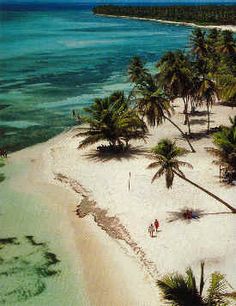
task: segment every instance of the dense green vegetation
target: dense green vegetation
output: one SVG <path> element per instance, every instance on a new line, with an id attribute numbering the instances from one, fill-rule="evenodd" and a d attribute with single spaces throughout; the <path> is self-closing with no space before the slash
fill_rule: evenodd
<path id="1" fill-rule="evenodd" d="M 187 269 L 184 275 L 177 273 L 168 274 L 160 280 L 158 280 L 157 284 L 161 290 L 164 298 L 174 306 L 224 306 L 228 305 L 228 297 L 232 296 L 226 291 L 230 289 L 230 286 L 223 275 L 218 272 L 213 272 L 210 277 L 209 282 L 209 287 L 206 289 L 204 288 L 206 283 L 204 272 L 204 264 L 202 261 L 201 266 L 201 271 L 199 279 L 199 287 L 197 284 L 197 280 L 191 268 Z"/>
<path id="2" fill-rule="evenodd" d="M 135 17 L 144 18 L 150 18 L 154 19 L 174 21 L 181 22 L 190 22 L 199 24 L 220 25 L 236 25 L 236 6 L 213 5 L 189 6 L 130 6 L 102 5 L 94 8 L 93 11 L 96 14 L 101 14 L 119 16 Z"/>

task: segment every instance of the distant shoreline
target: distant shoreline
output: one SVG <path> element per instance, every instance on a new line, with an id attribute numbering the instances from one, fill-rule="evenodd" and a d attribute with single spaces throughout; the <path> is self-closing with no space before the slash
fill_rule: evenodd
<path id="1" fill-rule="evenodd" d="M 236 32 L 236 26 L 232 25 L 200 25 L 193 23 L 185 22 L 181 22 L 165 20 L 150 18 L 139 17 L 127 16 L 112 15 L 106 14 L 95 14 L 98 16 L 110 17 L 114 18 L 118 18 L 131 19 L 145 21 L 152 21 L 161 23 L 165 23 L 170 24 L 187 26 L 203 28 L 214 29 L 214 28 L 222 30 L 229 30 L 233 32 Z"/>

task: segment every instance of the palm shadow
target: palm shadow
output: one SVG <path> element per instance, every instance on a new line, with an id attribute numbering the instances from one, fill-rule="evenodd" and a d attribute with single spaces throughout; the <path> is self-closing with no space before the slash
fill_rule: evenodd
<path id="1" fill-rule="evenodd" d="M 195 141 L 199 140 L 203 138 L 210 138 L 212 134 L 213 134 L 219 131 L 220 129 L 220 127 L 213 127 L 215 128 L 210 128 L 210 131 L 209 132 L 206 130 L 198 132 L 192 132 L 190 136 L 189 134 L 189 138 Z"/>
<path id="2" fill-rule="evenodd" d="M 207 114 L 207 111 L 196 111 L 192 113 L 190 113 L 191 117 L 198 117 L 207 116 L 208 112 Z"/>
<path id="3" fill-rule="evenodd" d="M 205 216 L 216 215 L 225 215 L 232 214 L 232 212 L 213 212 L 207 213 L 203 211 L 205 210 L 188 208 L 184 208 L 178 211 L 172 211 L 168 212 L 170 216 L 168 219 L 168 223 L 174 222 L 180 220 L 187 223 L 191 223 L 193 221 L 200 221 L 201 218 Z M 191 212 L 191 217 L 188 217 L 187 211 Z"/>
<path id="4" fill-rule="evenodd" d="M 111 152 L 113 151 L 107 152 L 102 152 L 96 149 L 90 151 L 90 152 L 83 155 L 86 158 L 92 161 L 99 162 L 107 162 L 113 160 L 121 161 L 124 159 L 128 160 L 133 159 L 148 153 L 148 150 L 141 146 L 136 146 L 138 147 L 130 147 L 127 151 L 123 152 Z"/>
<path id="5" fill-rule="evenodd" d="M 191 119 L 190 122 L 191 125 L 206 125 L 207 124 L 207 120 L 205 119 Z"/>

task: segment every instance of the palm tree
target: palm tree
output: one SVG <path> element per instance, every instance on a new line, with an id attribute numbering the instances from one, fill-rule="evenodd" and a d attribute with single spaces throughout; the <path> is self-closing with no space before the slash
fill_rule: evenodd
<path id="1" fill-rule="evenodd" d="M 232 125 L 231 127 L 222 127 L 221 130 L 213 135 L 213 142 L 216 146 L 216 148 L 207 148 L 208 153 L 209 152 L 218 158 L 218 159 L 214 161 L 214 163 L 224 167 L 226 171 L 225 173 L 226 175 L 231 173 L 232 174 L 236 175 L 236 115 L 234 118 L 230 118 L 230 121 Z"/>
<path id="2" fill-rule="evenodd" d="M 144 80 L 143 79 L 147 74 L 148 72 L 144 65 L 143 61 L 142 60 L 139 56 L 136 56 L 132 58 L 130 63 L 128 69 L 129 80 L 134 83 L 139 83 L 140 80 Z"/>
<path id="3" fill-rule="evenodd" d="M 235 76 L 231 73 L 225 73 L 223 74 L 218 74 L 216 80 L 219 96 L 222 101 L 227 102 L 232 102 L 232 105 L 235 104 L 236 98 L 236 76 Z"/>
<path id="4" fill-rule="evenodd" d="M 191 95 L 191 91 L 193 87 L 193 73 L 190 61 L 188 59 L 183 52 L 179 50 L 175 52 L 169 52 L 165 54 L 157 64 L 157 68 L 159 69 L 158 79 L 160 84 L 163 88 L 168 94 L 170 96 L 174 99 L 180 97 L 183 99 L 184 105 L 184 113 L 185 117 L 184 124 L 188 124 L 189 134 L 191 133 L 188 109 L 189 104 Z"/>
<path id="5" fill-rule="evenodd" d="M 201 102 L 206 104 L 207 110 L 207 115 L 208 119 L 207 124 L 207 131 L 209 134 L 210 130 L 210 110 L 213 104 L 215 104 L 216 101 L 218 97 L 217 88 L 216 83 L 209 78 L 204 78 L 200 80 L 199 85 L 198 93 L 198 97 Z"/>
<path id="6" fill-rule="evenodd" d="M 206 292 L 206 296 L 203 296 L 203 290 L 205 285 L 204 266 L 204 261 L 201 264 L 200 283 L 198 287 L 197 285 L 196 278 L 191 268 L 187 269 L 184 275 L 178 273 L 174 273 L 165 275 L 162 279 L 157 281 L 157 286 L 161 289 L 164 299 L 171 303 L 171 305 L 176 306 L 223 306 L 227 305 L 227 295 L 226 291 L 228 287 L 230 287 L 225 278 L 221 273 L 217 272 L 212 273 L 210 277 L 209 286 Z"/>
<path id="7" fill-rule="evenodd" d="M 233 34 L 231 31 L 225 30 L 227 31 L 223 31 L 221 36 L 222 38 L 220 42 L 220 46 L 218 47 L 218 51 L 223 54 L 226 55 L 231 56 L 235 56 L 236 52 L 236 44 L 234 39 Z"/>
<path id="8" fill-rule="evenodd" d="M 197 28 L 193 30 L 191 35 L 190 38 L 191 52 L 193 56 L 193 58 L 195 62 L 195 66 L 198 72 L 198 75 L 204 77 L 208 72 L 208 54 L 209 56 L 208 49 L 207 40 L 206 36 L 206 32 L 201 30 L 200 28 Z"/>
<path id="9" fill-rule="evenodd" d="M 183 137 L 187 142 L 192 152 L 196 152 L 195 151 L 188 137 L 174 121 L 170 119 L 170 118 L 174 111 L 173 107 L 171 105 L 170 100 L 164 93 L 157 85 L 155 80 L 150 74 L 149 77 L 138 86 L 138 97 L 136 98 L 136 102 L 139 113 L 141 113 L 143 117 L 145 116 L 149 125 L 153 127 L 162 124 L 166 120 L 170 122 L 181 133 Z"/>
<path id="10" fill-rule="evenodd" d="M 123 92 L 114 92 L 111 96 L 104 98 L 97 98 L 91 106 L 84 109 L 88 115 L 83 117 L 83 122 L 89 125 L 87 131 L 78 132 L 77 136 L 85 136 L 78 147 L 81 148 L 104 140 L 108 141 L 111 148 L 115 148 L 117 146 L 123 147 L 124 143 L 125 143 L 127 149 L 130 139 L 145 139 L 147 131 L 146 125 L 139 117 L 135 110 L 129 108 L 127 100 Z"/>
<path id="11" fill-rule="evenodd" d="M 139 56 L 136 56 L 132 58 L 130 63 L 128 67 L 128 71 L 129 79 L 133 84 L 134 82 L 134 86 L 130 93 L 128 97 L 128 101 L 132 100 L 131 99 L 134 95 L 135 91 L 139 84 L 143 82 L 149 75 L 148 69 L 146 69 L 142 60 Z"/>
<path id="12" fill-rule="evenodd" d="M 191 44 L 192 48 L 192 53 L 196 55 L 197 58 L 204 58 L 207 54 L 207 48 L 206 39 L 205 37 L 206 33 L 199 28 L 195 28 L 192 32 L 190 39 Z"/>
<path id="13" fill-rule="evenodd" d="M 149 169 L 159 167 L 158 171 L 156 173 L 152 178 L 152 182 L 163 175 L 165 175 L 166 185 L 168 189 L 172 187 L 175 175 L 176 176 L 189 183 L 207 194 L 224 205 L 225 206 L 233 212 L 231 213 L 236 213 L 236 209 L 226 202 L 214 194 L 192 181 L 185 176 L 180 167 L 185 166 L 192 168 L 192 164 L 178 160 L 178 158 L 186 153 L 186 150 L 177 146 L 176 146 L 175 142 L 168 139 L 163 139 L 152 149 L 153 157 L 156 161 L 151 163 L 148 167 Z"/>

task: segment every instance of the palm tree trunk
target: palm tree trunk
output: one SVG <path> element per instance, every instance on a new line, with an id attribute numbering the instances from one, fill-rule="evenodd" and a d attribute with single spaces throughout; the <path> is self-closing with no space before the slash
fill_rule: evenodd
<path id="1" fill-rule="evenodd" d="M 187 137 L 186 133 L 183 132 L 179 126 L 168 117 L 166 116 L 163 117 L 167 120 L 178 129 L 181 134 L 182 134 L 183 138 L 185 138 L 191 150 L 191 152 L 195 153 L 196 152 L 189 140 L 188 135 Z"/>
<path id="2" fill-rule="evenodd" d="M 180 174 L 174 170 L 173 171 L 177 176 L 186 181 L 192 185 L 196 187 L 206 193 L 210 196 L 215 199 L 221 203 L 229 209 L 230 209 L 232 213 L 236 213 L 236 208 L 233 207 L 229 204 L 214 194 L 197 184 L 185 177 Z"/>
<path id="3" fill-rule="evenodd" d="M 211 132 L 210 131 L 210 109 L 208 101 L 207 104 L 207 114 L 208 118 L 207 129 L 207 133 Z"/>
<path id="4" fill-rule="evenodd" d="M 184 105 L 184 112 L 183 110 L 184 116 L 184 123 L 182 124 L 187 125 L 188 121 L 188 105 L 187 100 L 186 102 L 184 98 L 183 97 Z"/>

